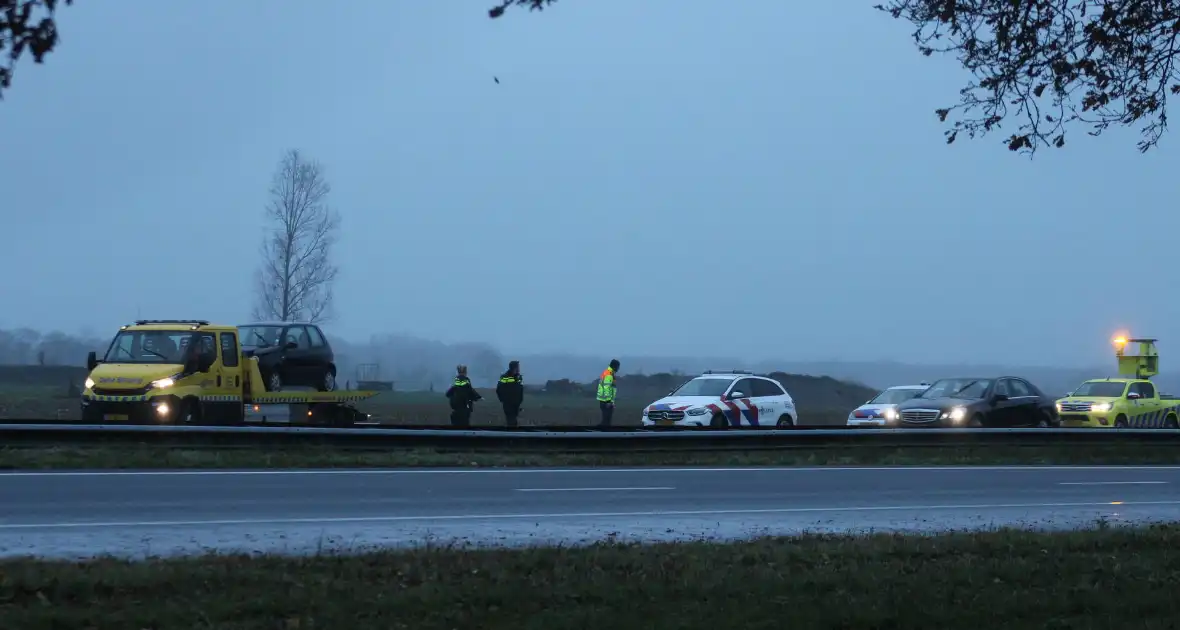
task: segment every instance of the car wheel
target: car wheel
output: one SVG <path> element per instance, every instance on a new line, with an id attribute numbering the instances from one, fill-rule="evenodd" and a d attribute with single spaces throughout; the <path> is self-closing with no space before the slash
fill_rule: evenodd
<path id="1" fill-rule="evenodd" d="M 984 428 L 984 421 L 983 414 L 978 414 L 973 415 L 968 423 L 968 428 Z"/>
<path id="2" fill-rule="evenodd" d="M 1044 411 L 1039 412 L 1040 417 L 1036 425 L 1039 428 L 1049 428 L 1053 426 L 1052 420 L 1048 413 Z"/>
<path id="3" fill-rule="evenodd" d="M 267 390 L 273 392 L 277 392 L 281 390 L 282 386 L 282 379 L 277 368 L 274 368 L 269 374 L 267 378 Z"/>
<path id="4" fill-rule="evenodd" d="M 198 423 L 201 419 L 199 400 L 191 399 L 184 399 L 181 403 L 176 417 L 179 422 L 186 424 Z"/>
<path id="5" fill-rule="evenodd" d="M 1129 428 L 1128 418 L 1123 414 L 1119 414 L 1116 418 L 1114 424 L 1114 428 Z"/>
<path id="6" fill-rule="evenodd" d="M 784 414 L 780 416 L 776 424 L 776 428 L 781 429 L 787 429 L 794 428 L 794 424 L 793 420 L 790 415 Z"/>
<path id="7" fill-rule="evenodd" d="M 327 368 L 324 373 L 319 386 L 320 391 L 330 392 L 336 390 L 335 371 L 331 368 Z"/>
<path id="8" fill-rule="evenodd" d="M 719 413 L 713 415 L 710 422 L 710 427 L 716 429 L 723 429 L 728 428 L 728 422 L 724 415 Z"/>
<path id="9" fill-rule="evenodd" d="M 1175 414 L 1171 414 L 1166 417 L 1164 425 L 1165 429 L 1180 429 L 1180 422 Z"/>

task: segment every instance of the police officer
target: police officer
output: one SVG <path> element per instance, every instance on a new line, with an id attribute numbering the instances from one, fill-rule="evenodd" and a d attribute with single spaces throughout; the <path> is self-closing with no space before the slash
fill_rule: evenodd
<path id="1" fill-rule="evenodd" d="M 617 391 L 615 379 L 620 366 L 619 359 L 612 359 L 607 369 L 600 375 L 596 398 L 599 402 L 602 419 L 599 426 L 604 429 L 611 426 Z"/>
<path id="2" fill-rule="evenodd" d="M 451 425 L 465 427 L 470 426 L 470 420 L 475 402 L 481 400 L 482 396 L 475 390 L 467 376 L 467 367 L 463 365 L 457 365 L 457 374 L 451 386 L 446 392 L 446 396 L 449 400 L 452 411 L 451 416 Z"/>
<path id="3" fill-rule="evenodd" d="M 508 363 L 508 369 L 499 379 L 496 389 L 497 396 L 503 407 L 507 426 L 512 427 L 517 427 L 517 420 L 523 400 L 523 386 L 519 366 L 519 361 L 513 360 Z"/>

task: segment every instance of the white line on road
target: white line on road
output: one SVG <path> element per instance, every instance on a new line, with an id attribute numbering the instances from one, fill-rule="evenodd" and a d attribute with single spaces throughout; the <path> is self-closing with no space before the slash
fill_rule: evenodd
<path id="1" fill-rule="evenodd" d="M 684 473 L 759 472 L 841 472 L 974 471 L 1009 471 L 1020 472 L 1089 471 L 1115 470 L 1122 471 L 1180 471 L 1180 466 L 1156 465 L 1135 465 L 1061 466 L 1043 465 L 1009 466 L 962 465 L 958 466 L 883 466 L 739 467 L 660 467 L 602 468 L 416 468 L 348 469 L 274 469 L 252 470 L 82 470 L 0 472 L 0 480 L 11 477 L 40 477 L 71 476 L 94 477 L 121 476 L 284 476 L 307 475 L 427 475 L 450 474 L 570 474 Z"/>
<path id="2" fill-rule="evenodd" d="M 1146 506 L 1180 506 L 1180 500 L 1166 501 L 1027 503 L 865 506 L 712 510 L 679 510 L 657 511 L 481 514 L 396 516 L 250 519 L 230 519 L 175 521 L 116 521 L 33 523 L 0 523 L 0 531 L 13 530 L 155 527 L 191 527 L 300 524 L 319 525 L 331 524 L 501 520 L 523 519 L 610 518 L 690 516 L 708 517 L 734 515 L 804 514 L 809 513 L 911 511 L 1073 508 L 1087 507 L 1096 508 Z"/>
<path id="3" fill-rule="evenodd" d="M 1059 485 L 1082 485 L 1086 486 L 1093 485 L 1149 485 L 1166 484 L 1169 482 L 1163 481 L 1095 481 L 1091 482 L 1059 482 Z"/>
<path id="4" fill-rule="evenodd" d="M 613 491 L 668 491 L 675 490 L 675 487 L 662 487 L 584 487 L 562 488 L 519 488 L 514 490 L 520 492 L 566 492 L 589 491 L 600 491 L 604 492 Z"/>

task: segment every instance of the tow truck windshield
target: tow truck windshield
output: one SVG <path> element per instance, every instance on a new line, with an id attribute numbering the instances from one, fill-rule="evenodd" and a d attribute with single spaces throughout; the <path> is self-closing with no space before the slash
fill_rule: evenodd
<path id="1" fill-rule="evenodd" d="M 982 398 L 992 382 L 988 379 L 977 379 L 960 378 L 956 379 L 945 379 L 937 381 L 927 390 L 917 398 L 928 399 L 949 398 L 972 399 Z"/>
<path id="2" fill-rule="evenodd" d="M 1078 397 L 1121 397 L 1127 386 L 1126 382 L 1094 381 L 1090 381 L 1084 383 L 1073 392 L 1071 396 Z"/>
<path id="3" fill-rule="evenodd" d="M 695 378 L 685 383 L 671 394 L 674 396 L 693 396 L 720 397 L 732 382 L 732 379 L 716 378 Z"/>
<path id="4" fill-rule="evenodd" d="M 173 364 L 183 363 L 183 353 L 194 334 L 191 330 L 150 330 L 146 331 L 122 331 L 116 335 L 104 357 L 104 363 L 146 363 Z"/>

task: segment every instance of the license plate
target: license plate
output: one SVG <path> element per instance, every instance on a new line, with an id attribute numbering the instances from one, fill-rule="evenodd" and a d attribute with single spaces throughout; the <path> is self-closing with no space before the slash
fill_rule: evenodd
<path id="1" fill-rule="evenodd" d="M 125 414 L 104 414 L 103 418 L 106 421 L 129 421 L 129 416 Z"/>
<path id="2" fill-rule="evenodd" d="M 656 422 L 656 425 L 661 426 L 675 426 L 675 421 L 671 420 L 660 420 Z"/>

